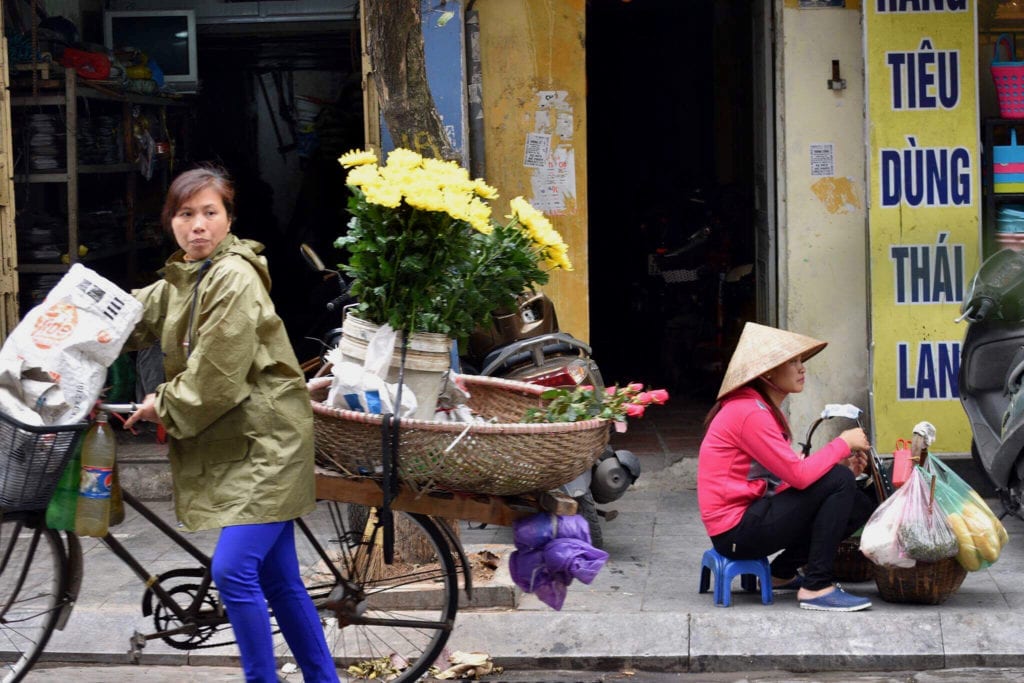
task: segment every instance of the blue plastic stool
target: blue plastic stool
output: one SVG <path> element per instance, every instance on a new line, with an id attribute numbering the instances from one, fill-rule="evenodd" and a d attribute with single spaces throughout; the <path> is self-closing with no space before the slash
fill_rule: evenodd
<path id="1" fill-rule="evenodd" d="M 773 604 L 772 584 L 769 564 L 767 558 L 752 560 L 735 560 L 724 557 L 713 548 L 703 553 L 699 592 L 704 593 L 708 591 L 711 574 L 714 574 L 713 596 L 716 606 L 729 607 L 731 603 L 731 583 L 735 576 L 740 575 L 742 587 L 746 590 L 755 590 L 759 579 L 763 604 Z"/>

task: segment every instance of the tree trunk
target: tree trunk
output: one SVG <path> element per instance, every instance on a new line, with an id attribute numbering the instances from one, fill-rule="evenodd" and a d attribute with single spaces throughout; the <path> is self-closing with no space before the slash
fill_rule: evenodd
<path id="1" fill-rule="evenodd" d="M 367 43 L 371 66 L 371 75 L 377 90 L 382 115 L 395 145 L 414 150 L 427 157 L 452 160 L 457 158 L 445 132 L 428 84 L 421 18 L 421 0 L 365 0 Z"/>

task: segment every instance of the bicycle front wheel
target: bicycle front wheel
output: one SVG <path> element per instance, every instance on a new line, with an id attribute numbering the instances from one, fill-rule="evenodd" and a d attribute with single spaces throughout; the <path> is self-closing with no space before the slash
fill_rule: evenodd
<path id="1" fill-rule="evenodd" d="M 46 527 L 43 515 L 36 513 L 7 513 L 0 522 L 0 663 L 3 683 L 13 683 L 23 680 L 44 649 L 54 629 L 65 599 L 67 584 L 67 565 L 65 549 L 59 533 Z"/>
<path id="2" fill-rule="evenodd" d="M 340 670 L 353 670 L 358 675 L 408 683 L 422 677 L 437 660 L 452 630 L 458 605 L 458 576 L 452 549 L 438 523 L 428 517 L 395 512 L 395 560 L 390 566 L 383 563 L 383 526 L 374 514 L 365 523 L 352 521 L 366 518 L 359 515 L 348 515 L 345 504 L 322 500 L 316 512 L 302 519 L 310 533 L 298 532 L 297 543 L 308 589 L 321 615 L 327 642 Z"/>

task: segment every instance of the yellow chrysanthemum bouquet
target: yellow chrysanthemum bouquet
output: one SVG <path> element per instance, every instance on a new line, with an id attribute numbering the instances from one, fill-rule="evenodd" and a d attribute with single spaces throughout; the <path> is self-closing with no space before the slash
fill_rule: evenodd
<path id="1" fill-rule="evenodd" d="M 379 165 L 375 153 L 355 150 L 342 156 L 338 162 L 349 170 L 346 181 L 353 194 L 347 205 L 351 217 L 346 234 L 336 240 L 335 245 L 348 250 L 350 259 L 340 267 L 353 279 L 352 292 L 359 302 L 356 314 L 362 319 L 411 332 L 436 332 L 458 339 L 465 337 L 493 311 L 513 305 L 517 295 L 547 281 L 549 268 L 571 269 L 566 244 L 547 218 L 521 197 L 512 198 L 507 224 L 495 222 L 489 201 L 497 198 L 497 191 L 480 179 L 470 179 L 466 170 L 454 162 L 425 158 L 411 150 L 399 148 L 389 152 L 386 165 Z"/>

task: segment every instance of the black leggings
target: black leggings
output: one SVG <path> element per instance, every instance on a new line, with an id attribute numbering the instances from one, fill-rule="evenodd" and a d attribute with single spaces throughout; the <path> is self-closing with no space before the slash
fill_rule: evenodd
<path id="1" fill-rule="evenodd" d="M 800 567 L 804 567 L 804 588 L 818 590 L 833 585 L 833 562 L 839 544 L 867 521 L 876 505 L 874 500 L 858 488 L 853 473 L 848 467 L 836 465 L 810 486 L 802 490 L 788 488 L 776 495 L 759 499 L 752 503 L 737 526 L 711 539 L 716 550 L 724 556 L 735 559 L 756 559 L 783 550 L 772 562 L 772 575 L 781 578 L 792 578 Z"/>

